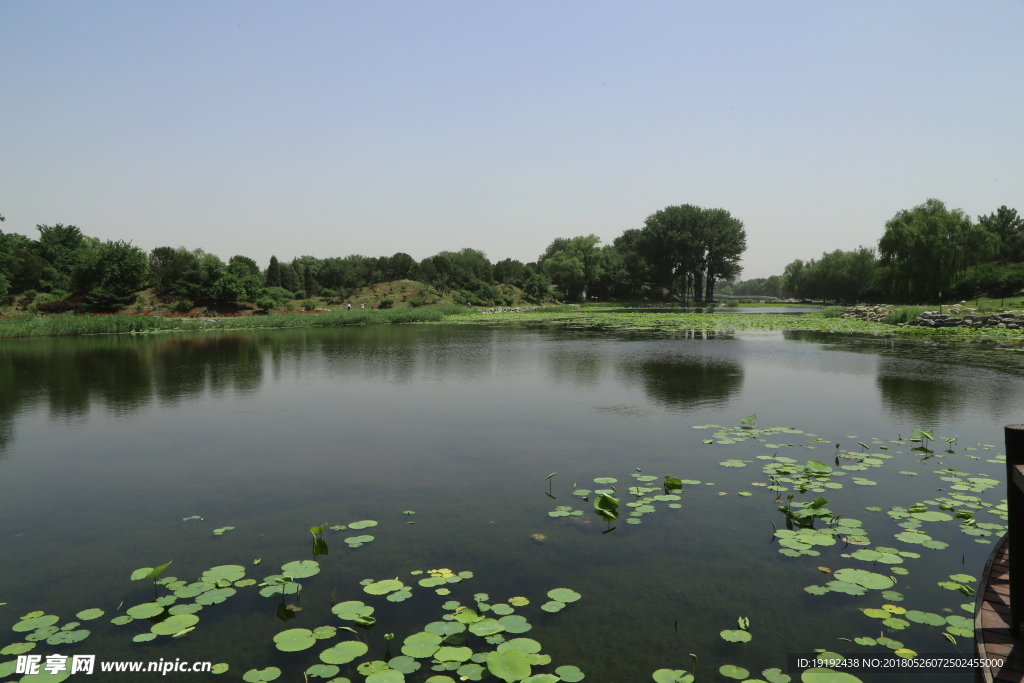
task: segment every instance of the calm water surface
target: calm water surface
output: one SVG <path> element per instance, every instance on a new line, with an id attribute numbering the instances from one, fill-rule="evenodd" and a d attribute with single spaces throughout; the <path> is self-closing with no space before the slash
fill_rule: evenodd
<path id="1" fill-rule="evenodd" d="M 101 607 L 109 614 L 88 624 L 94 635 L 77 645 L 39 646 L 33 653 L 96 654 L 102 659 L 227 661 L 232 671 L 214 680 L 238 680 L 246 669 L 280 666 L 283 681 L 299 681 L 323 646 L 292 654 L 275 651 L 271 637 L 285 628 L 348 624 L 330 614 L 330 601 L 361 599 L 377 608 L 378 625 L 364 636 L 377 659 L 384 653 L 383 633 L 394 632 L 393 655 L 404 637 L 441 618 L 440 604 L 485 592 L 493 604 L 521 594 L 532 600 L 521 612 L 553 663 L 578 665 L 594 683 L 644 681 L 657 668 L 691 669 L 689 653 L 698 654 L 698 680 L 722 680 L 717 667 L 734 663 L 751 671 L 785 666 L 785 653 L 821 649 L 883 653 L 835 639 L 879 635 L 882 626 L 859 611 L 887 602 L 879 596 L 809 595 L 802 587 L 827 581 L 816 567 L 886 569 L 842 557 L 843 544 L 821 548 L 821 557 L 791 558 L 778 554 L 771 525 L 784 526 L 773 492 L 751 484 L 766 481 L 758 455 L 832 461 L 836 443 L 857 451 L 857 441 L 890 440 L 920 427 L 959 438 L 956 454 L 926 460 L 893 443 L 885 467 L 861 473 L 877 486 L 850 485 L 825 494 L 834 513 L 863 520 L 874 544 L 922 552 L 898 583 L 905 608 L 959 615 L 966 597 L 935 585 L 952 573 L 979 575 L 992 545 L 977 543 L 950 523 L 927 528 L 951 547 L 937 552 L 896 542 L 897 522 L 864 506 L 906 506 L 939 494 L 941 466 L 1003 479 L 1001 464 L 986 462 L 1001 450 L 1002 425 L 1022 421 L 1024 357 L 1017 351 L 973 344 L 947 344 L 797 332 L 683 335 L 659 339 L 536 329 L 427 325 L 263 332 L 0 341 L 0 603 L 0 646 L 23 639 L 7 629 L 32 609 L 60 615 L 63 623 L 84 608 Z M 174 561 L 167 573 L 191 581 L 211 565 L 242 564 L 256 580 L 278 572 L 284 562 L 310 558 L 309 525 L 378 520 L 373 529 L 325 533 L 330 550 L 319 575 L 303 580 L 302 610 L 286 626 L 275 617 L 276 601 L 249 587 L 222 604 L 204 608 L 197 630 L 185 638 L 137 644 L 130 639 L 150 626 L 109 624 L 116 611 L 153 598 L 145 583 L 127 580 L 133 569 Z M 686 488 L 680 510 L 660 505 L 637 526 L 617 521 L 613 532 L 571 490 L 613 476 L 622 495 L 636 471 L 702 481 Z M 413 598 L 399 604 L 363 593 L 358 581 L 398 577 L 413 584 L 409 571 L 444 567 L 476 573 L 445 598 L 414 585 Z M 758 427 L 787 426 L 821 435 L 828 444 L 788 435 L 730 445 L 704 445 L 711 432 L 693 425 L 733 425 L 756 412 Z M 920 652 L 970 653 L 970 638 L 949 645 L 937 627 L 916 625 L 885 634 Z M 556 614 L 539 610 L 548 589 L 570 587 L 584 597 Z M 961 674 L 861 675 L 864 681 L 971 680 Z M 751 643 L 727 643 L 718 636 L 741 616 L 750 618 Z M 355 550 L 345 546 L 343 537 L 370 533 L 377 539 Z M 581 517 L 549 517 L 556 504 L 585 510 Z M 993 505 L 1006 495 L 997 487 L 980 496 Z M 425 667 L 406 680 L 420 682 L 437 673 Z M 726 459 L 750 460 L 746 468 L 722 468 Z M 124 674 L 96 674 L 93 680 L 127 680 Z M 220 537 L 212 529 L 235 526 Z"/>

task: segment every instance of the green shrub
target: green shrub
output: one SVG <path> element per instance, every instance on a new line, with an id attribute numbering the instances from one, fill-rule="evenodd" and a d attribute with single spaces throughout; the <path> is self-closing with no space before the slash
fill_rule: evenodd
<path id="1" fill-rule="evenodd" d="M 886 324 L 895 324 L 913 321 L 918 315 L 930 309 L 922 306 L 907 306 L 891 310 L 882 321 Z"/>
<path id="2" fill-rule="evenodd" d="M 282 304 L 295 298 L 294 293 L 281 287 L 267 287 L 260 291 L 260 298 L 267 297 L 271 298 L 277 304 Z"/>
<path id="3" fill-rule="evenodd" d="M 194 306 L 194 302 L 189 299 L 182 299 L 175 305 L 175 310 L 182 312 L 189 312 Z"/>
<path id="4" fill-rule="evenodd" d="M 395 299 L 391 297 L 386 296 L 379 298 L 378 305 L 378 309 L 389 309 L 393 307 L 395 303 Z"/>
<path id="5" fill-rule="evenodd" d="M 736 300 L 729 300 L 724 303 L 725 307 L 733 308 L 737 308 L 739 306 L 739 302 Z"/>
<path id="6" fill-rule="evenodd" d="M 426 303 L 422 298 L 415 296 L 409 298 L 408 302 L 411 307 L 417 307 L 424 306 Z"/>
<path id="7" fill-rule="evenodd" d="M 311 299 L 305 299 L 300 304 L 303 310 L 307 311 L 311 311 L 315 310 L 317 306 L 315 301 Z"/>
<path id="8" fill-rule="evenodd" d="M 822 316 L 828 318 L 836 318 L 840 317 L 842 313 L 847 309 L 842 306 L 827 306 L 821 310 Z"/>
<path id="9" fill-rule="evenodd" d="M 267 312 L 274 308 L 277 304 L 274 298 L 269 296 L 265 296 L 258 299 L 255 303 L 256 306 L 259 310 Z"/>

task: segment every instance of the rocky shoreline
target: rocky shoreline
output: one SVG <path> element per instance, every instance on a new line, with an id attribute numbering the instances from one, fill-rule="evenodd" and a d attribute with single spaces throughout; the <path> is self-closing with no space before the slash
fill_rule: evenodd
<path id="1" fill-rule="evenodd" d="M 1002 312 L 991 314 L 962 313 L 962 307 L 952 306 L 947 314 L 936 311 L 926 311 L 920 314 L 912 321 L 896 323 L 897 326 L 919 326 L 933 328 L 1007 329 L 1014 330 L 1024 328 L 1024 315 L 1010 312 Z M 859 306 L 846 309 L 839 317 L 849 319 L 859 319 L 880 323 L 884 322 L 891 310 L 883 306 Z"/>

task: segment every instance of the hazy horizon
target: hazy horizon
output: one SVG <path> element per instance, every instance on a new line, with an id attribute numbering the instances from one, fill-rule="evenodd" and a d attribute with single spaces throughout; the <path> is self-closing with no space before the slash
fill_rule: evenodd
<path id="1" fill-rule="evenodd" d="M 70 223 L 101 239 L 126 239 L 147 250 L 166 245 L 254 257 L 263 267 L 271 257 L 409 254 L 418 260 L 442 250 L 479 249 L 492 259 L 534 260 L 554 238 L 595 233 L 606 243 L 666 205 L 686 203 L 725 208 L 745 223 L 749 240 L 741 279 L 780 274 L 786 263 L 860 245 L 875 246 L 888 218 L 933 196 L 977 219 L 1004 204 L 1024 211 L 1024 93 L 1024 52 L 1019 48 L 1024 3 L 1001 0 L 984 3 L 931 2 L 828 4 L 807 2 L 579 3 L 180 3 L 76 2 L 0 3 L 0 131 L 0 230 L 36 236 L 35 224 Z"/>

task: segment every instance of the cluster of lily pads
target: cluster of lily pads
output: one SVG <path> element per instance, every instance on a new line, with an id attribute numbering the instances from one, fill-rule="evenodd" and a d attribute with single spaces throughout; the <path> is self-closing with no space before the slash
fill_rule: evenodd
<path id="1" fill-rule="evenodd" d="M 503 601 L 493 601 L 487 593 L 475 593 L 467 606 L 454 599 L 443 603 L 441 618 L 402 638 L 399 655 L 392 655 L 389 648 L 395 634 L 384 635 L 389 647 L 380 658 L 354 663 L 370 651 L 364 640 L 341 640 L 318 653 L 319 662 L 305 669 L 305 676 L 331 679 L 332 683 L 349 683 L 350 679 L 344 676 L 336 678 L 345 664 L 367 678 L 365 683 L 402 683 L 406 677 L 428 666 L 435 674 L 426 679 L 427 683 L 454 683 L 453 674 L 460 680 L 480 680 L 489 674 L 507 682 L 541 683 L 572 682 L 583 680 L 586 676 L 574 665 L 561 665 L 548 674 L 534 670 L 551 665 L 551 656 L 542 653 L 542 646 L 536 639 L 519 636 L 533 629 L 526 616 L 516 612 L 532 604 L 527 597 L 515 596 Z M 294 628 L 281 631 L 272 640 L 279 651 L 293 652 L 311 649 L 321 641 L 333 639 L 341 629 L 357 633 L 352 627 L 325 625 L 314 629 Z M 472 572 L 442 568 L 409 572 L 419 586 L 433 589 L 441 595 L 448 595 L 451 588 L 474 576 Z M 366 630 L 378 624 L 374 607 L 358 599 L 334 604 L 332 614 Z M 397 578 L 377 580 L 367 578 L 361 582 L 363 592 L 370 596 L 386 596 L 389 601 L 400 602 L 411 596 L 411 586 Z M 557 612 L 583 596 L 568 588 L 555 588 L 546 593 L 549 600 L 539 607 L 544 611 Z M 243 678 L 251 683 L 274 680 L 281 674 L 277 668 L 249 670 Z"/>
<path id="2" fill-rule="evenodd" d="M 921 462 L 954 454 L 955 437 L 937 440 L 931 431 L 913 429 L 909 438 L 857 440 L 858 449 L 843 449 L 841 444 L 801 430 L 785 427 L 755 428 L 756 415 L 747 417 L 737 427 L 701 425 L 694 428 L 717 430 L 704 444 L 724 447 L 752 440 L 776 452 L 749 460 L 731 458 L 719 463 L 726 468 L 744 468 L 760 459 L 767 481 L 752 483 L 774 492 L 786 526 L 772 531 L 782 556 L 821 556 L 821 549 L 843 543 L 843 550 L 854 545 L 855 550 L 840 553 L 840 557 L 884 568 L 881 572 L 853 566 L 836 569 L 820 566 L 818 570 L 832 577 L 822 585 L 809 585 L 803 590 L 815 596 L 828 593 L 862 596 L 876 590 L 887 603 L 880 608 L 863 608 L 863 614 L 880 620 L 883 627 L 898 631 L 915 624 L 944 627 L 941 636 L 955 644 L 957 637 L 973 637 L 973 625 L 968 617 L 911 610 L 892 604 L 905 598 L 896 588 L 900 576 L 910 573 L 904 562 L 922 558 L 918 549 L 943 550 L 950 544 L 933 536 L 936 523 L 959 520 L 959 531 L 984 544 L 1006 530 L 1007 501 L 986 502 L 978 496 L 1002 484 L 985 473 L 973 474 L 950 467 L 934 470 L 945 493 L 904 507 L 894 505 L 886 512 L 902 529 L 894 534 L 895 540 L 913 548 L 873 545 L 864 521 L 831 512 L 824 497 L 795 501 L 796 495 L 825 493 L 845 486 L 838 478 L 846 477 L 852 485 L 873 486 L 877 482 L 859 473 L 884 467 L 899 452 L 919 456 Z M 668 507 L 679 508 L 683 485 L 700 485 L 700 481 L 666 476 L 663 482 L 636 469 L 636 483 L 627 490 L 635 499 L 625 504 L 633 509 L 627 522 L 638 525 L 641 516 L 655 511 L 657 501 L 672 501 Z M 593 481 L 606 487 L 594 490 L 575 488 L 573 493 L 586 501 L 593 495 L 595 512 L 606 519 L 616 519 L 618 503 L 614 477 L 600 477 Z M 852 639 L 858 645 L 887 647 L 900 657 L 914 657 L 918 654 L 896 640 L 882 635 Z M 778 454 L 784 449 L 815 449 L 834 444 L 834 466 L 819 459 L 803 460 Z M 939 586 L 973 597 L 975 578 L 966 574 L 954 574 Z M 850 674 L 829 669 L 804 671 L 804 681 L 860 680 Z M 660 683 L 687 683 L 694 675 L 683 670 L 660 669 L 653 676 Z M 721 631 L 722 638 L 731 642 L 746 642 L 752 637 L 741 621 L 740 628 Z M 719 672 L 726 677 L 748 678 L 747 670 L 727 664 Z M 577 516 L 585 513 L 570 506 L 557 506 L 550 517 Z M 939 440 L 949 447 L 939 454 L 928 447 Z M 980 444 L 965 451 L 991 451 L 996 446 Z M 998 454 L 985 462 L 1004 465 L 1006 456 Z M 973 615 L 973 603 L 963 603 L 959 608 Z M 917 471 L 901 470 L 900 475 L 917 476 Z M 790 677 L 773 670 L 779 682 Z M 992 515 L 992 520 L 978 519 L 982 512 Z M 979 456 L 963 452 L 968 459 L 980 460 Z M 882 512 L 882 508 L 867 507 L 868 512 Z M 740 496 L 751 496 L 751 491 L 739 491 Z M 790 443 L 791 435 L 801 435 Z"/>

